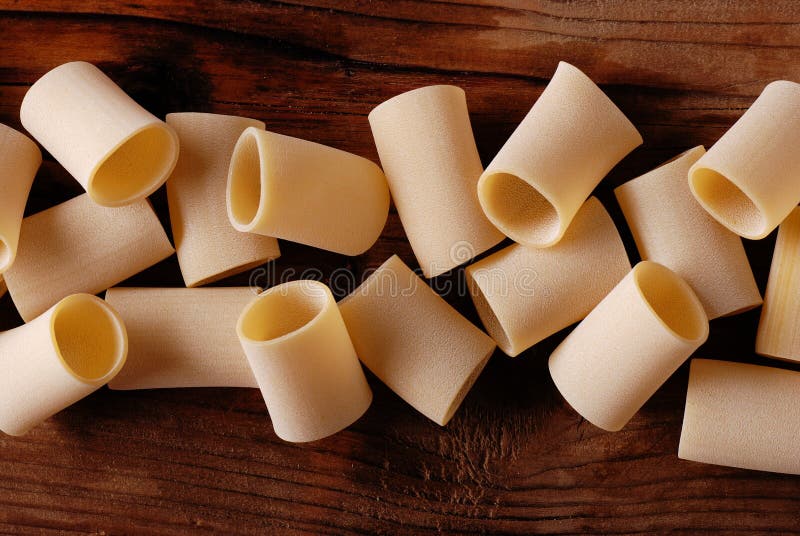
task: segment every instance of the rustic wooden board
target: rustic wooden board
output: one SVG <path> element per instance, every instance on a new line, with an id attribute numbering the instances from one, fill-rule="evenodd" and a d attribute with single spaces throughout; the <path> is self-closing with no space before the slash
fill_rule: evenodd
<path id="1" fill-rule="evenodd" d="M 707 466 L 676 459 L 688 367 L 682 367 L 621 433 L 609 434 L 594 428 L 567 407 L 548 378 L 546 356 L 565 334 L 558 334 L 514 360 L 497 353 L 450 425 L 441 429 L 413 411 L 371 376 L 376 400 L 366 416 L 342 434 L 311 445 L 291 445 L 276 439 L 257 390 L 215 389 L 126 392 L 101 391 L 56 416 L 24 438 L 0 437 L 0 533 L 82 532 L 182 534 L 190 531 L 227 533 L 416 534 L 431 531 L 454 533 L 648 533 L 665 531 L 792 532 L 800 528 L 800 478 Z M 402 91 L 438 82 L 465 87 L 481 156 L 487 163 L 538 96 L 561 58 L 576 64 L 598 82 L 641 129 L 646 142 L 613 171 L 597 192 L 620 226 L 634 261 L 638 259 L 610 189 L 690 146 L 713 143 L 773 78 L 800 80 L 800 5 L 790 0 L 568 1 L 463 0 L 459 2 L 298 0 L 254 2 L 171 0 L 151 5 L 105 1 L 1 0 L 0 5 L 0 122 L 19 128 L 18 107 L 28 85 L 53 66 L 75 59 L 93 61 L 152 112 L 208 111 L 257 117 L 276 131 L 317 141 L 377 159 L 365 114 L 377 103 Z M 396 252 L 413 265 L 413 257 L 395 213 L 378 244 L 364 256 L 348 258 L 286 243 L 277 270 L 318 268 L 325 278 L 343 266 L 358 274 Z M 700 356 L 776 364 L 753 354 L 757 311 L 712 323 L 712 335 Z M 78 194 L 78 185 L 48 156 L 34 187 L 28 214 Z M 153 286 L 182 284 L 174 257 L 126 283 Z M 762 290 L 766 282 L 774 237 L 745 244 Z M 8 297 L 0 300 L 0 330 L 20 322 Z M 470 299 L 449 295 L 449 299 L 475 322 Z M 166 204 L 162 190 L 153 199 L 166 224 Z M 247 274 L 223 283 L 247 283 Z"/>

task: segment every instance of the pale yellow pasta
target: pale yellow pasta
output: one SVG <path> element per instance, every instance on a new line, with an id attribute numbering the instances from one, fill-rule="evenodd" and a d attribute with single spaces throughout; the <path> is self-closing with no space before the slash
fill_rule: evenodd
<path id="1" fill-rule="evenodd" d="M 800 208 L 795 208 L 780 226 L 774 252 L 756 339 L 756 352 L 762 355 L 793 361 L 800 361 L 800 298 Z"/>
<path id="2" fill-rule="evenodd" d="M 761 239 L 775 229 L 800 201 L 800 153 L 797 149 L 800 144 L 800 85 L 786 80 L 769 83 L 758 98 L 745 113 L 689 170 L 689 182 L 692 192 L 701 205 L 720 223 L 735 233 L 750 239 Z"/>
<path id="3" fill-rule="evenodd" d="M 455 310 L 429 287 L 396 256 L 392 256 L 360 286 L 340 302 L 339 306 L 359 357 L 364 364 L 390 388 L 413 407 L 438 424 L 444 426 L 450 420 L 477 379 L 495 348 L 494 342 Z"/>
<path id="4" fill-rule="evenodd" d="M 532 248 L 514 244 L 466 268 L 473 301 L 485 328 L 505 353 L 513 357 L 545 338 L 585 317 L 631 269 L 625 249 L 613 221 L 597 199 L 591 196 L 579 212 L 563 239 L 550 248 Z"/>
<path id="5" fill-rule="evenodd" d="M 420 88 L 396 96 L 374 108 L 368 116 L 377 149 L 396 207 L 412 248 L 425 276 L 434 277 L 450 270 L 499 243 L 504 237 L 487 219 L 478 202 L 476 186 L 483 169 L 477 150 L 470 122 L 464 90 L 454 86 L 439 85 Z"/>
<path id="6" fill-rule="evenodd" d="M 590 423 L 609 431 L 620 430 L 679 366 L 707 339 L 709 329 L 706 315 L 700 302 L 688 284 L 668 268 L 650 261 L 642 261 L 614 288 L 556 349 L 550 356 L 549 367 L 554 383 L 569 404 Z"/>
<path id="7" fill-rule="evenodd" d="M 390 199 L 388 187 L 382 171 L 376 164 L 359 156 L 312 142 L 249 127 L 243 132 L 234 149 L 227 183 L 227 208 L 230 221 L 237 230 L 275 237 L 347 255 L 359 255 L 373 245 L 378 238 L 387 220 Z"/>
<path id="8" fill-rule="evenodd" d="M 282 284 L 265 291 L 244 308 L 236 327 L 239 338 L 267 406 L 275 432 L 282 439 L 293 442 L 314 441 L 331 435 L 345 428 L 362 416 L 371 403 L 372 394 L 335 301 L 328 287 L 317 281 L 303 280 Z"/>
<path id="9" fill-rule="evenodd" d="M 740 238 L 717 222 L 696 202 L 687 183 L 688 169 L 706 152 L 701 145 L 685 152 L 657 168 L 617 188 L 615 193 L 642 258 L 667 266 L 687 281 L 698 296 L 710 319 L 742 312 L 758 306 L 762 300 Z"/>
<path id="10" fill-rule="evenodd" d="M 181 272 L 187 287 L 204 285 L 249 269 L 281 256 L 276 238 L 240 232 L 233 228 L 227 216 L 226 201 L 227 175 L 232 153 L 239 136 L 248 126 L 264 130 L 264 125 L 261 121 L 240 117 L 201 113 L 174 113 L 167 115 L 166 121 L 177 133 L 181 146 L 180 156 L 174 171 L 167 182 L 169 209 L 174 241 Z"/>
<path id="11" fill-rule="evenodd" d="M 170 256 L 174 251 L 155 213 L 146 199 L 127 206 L 115 208 L 103 207 L 93 202 L 86 193 L 66 202 L 25 218 L 21 227 L 20 244 L 16 261 L 4 275 L 8 290 L 22 318 L 28 321 L 41 314 L 61 299 L 71 294 L 82 292 L 96 294 L 136 274 Z"/>
<path id="12" fill-rule="evenodd" d="M 237 336 L 236 324 L 241 311 L 255 297 L 257 290 L 245 287 L 184 289 L 178 288 L 133 288 L 115 287 L 107 290 L 105 299 L 116 309 L 126 325 L 129 339 L 129 352 L 126 365 L 110 383 L 109 388 L 120 390 L 195 387 L 258 387 Z"/>
<path id="13" fill-rule="evenodd" d="M 693 359 L 691 368 L 678 456 L 682 459 L 705 463 L 748 469 L 794 474 L 800 474 L 800 458 L 797 452 L 800 435 L 800 414 L 797 410 L 796 402 L 800 387 L 800 374 L 796 372 L 748 364 L 701 359 Z"/>
<path id="14" fill-rule="evenodd" d="M 125 326 L 114 310 L 101 299 L 87 294 L 74 294 L 63 299 L 40 316 L 25 325 L 0 333 L 0 366 L 4 372 L 0 376 L 0 430 L 9 435 L 22 435 L 49 417 L 90 394 L 113 378 L 124 364 L 127 352 L 127 340 Z"/>
<path id="15" fill-rule="evenodd" d="M 85 62 L 70 62 L 55 68 L 44 75 L 29 89 L 22 102 L 20 114 L 22 124 L 84 188 L 95 202 L 104 206 L 122 206 L 141 200 L 155 191 L 167 180 L 178 158 L 179 146 L 177 137 L 170 127 L 137 104 L 109 78 L 93 65 Z"/>
<path id="16" fill-rule="evenodd" d="M 7 126 L 0 124 L 0 274 L 7 270 L 15 260 L 21 223 L 29 192 L 36 173 L 42 161 L 42 155 L 36 144 L 26 136 Z"/>
<path id="17" fill-rule="evenodd" d="M 560 240 L 581 206 L 605 175 L 625 156 L 642 142 L 641 136 L 634 126 L 604 93 L 580 69 L 561 61 L 552 79 L 532 108 L 484 172 L 478 183 L 478 197 L 487 216 L 505 235 L 522 244 L 537 247 L 551 246 Z"/>

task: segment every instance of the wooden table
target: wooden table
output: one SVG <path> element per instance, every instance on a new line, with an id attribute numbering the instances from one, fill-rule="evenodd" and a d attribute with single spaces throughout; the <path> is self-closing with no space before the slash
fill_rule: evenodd
<path id="1" fill-rule="evenodd" d="M 11 533 L 70 532 L 182 534 L 187 532 L 364 534 L 477 533 L 647 533 L 659 531 L 790 532 L 800 528 L 800 478 L 701 465 L 676 458 L 689 367 L 682 367 L 621 433 L 605 433 L 584 421 L 564 403 L 548 376 L 545 359 L 565 334 L 561 333 L 513 360 L 497 353 L 449 426 L 441 428 L 422 417 L 370 375 L 376 400 L 367 414 L 347 431 L 311 445 L 294 445 L 277 440 L 258 390 L 202 389 L 127 392 L 101 391 L 61 413 L 23 438 L 0 437 L 0 531 Z M 103 0 L 79 2 L 2 0 L 0 8 L 0 121 L 20 129 L 18 108 L 28 86 L 51 67 L 77 58 L 95 63 L 152 112 L 206 111 L 260 118 L 275 131 L 324 143 L 377 160 L 366 116 L 376 104 L 402 91 L 429 84 L 453 83 L 466 89 L 481 158 L 488 162 L 540 94 L 561 58 L 578 65 L 601 86 L 642 131 L 646 143 L 618 165 L 597 192 L 619 225 L 633 261 L 638 257 L 610 190 L 697 143 L 711 146 L 772 79 L 800 80 L 800 5 L 789 0 L 735 2 L 719 0 L 562 2 L 498 0 L 461 2 L 292 0 L 278 2 L 166 1 L 146 7 L 144 0 L 119 4 Z M 327 275 L 342 266 L 359 273 L 396 252 L 411 265 L 415 262 L 396 213 L 392 213 L 381 241 L 366 254 L 352 259 L 284 242 L 277 270 L 316 267 Z M 711 339 L 697 355 L 778 365 L 752 353 L 759 311 L 713 322 Z M 80 187 L 47 156 L 27 208 L 30 214 L 77 194 Z M 174 257 L 124 284 L 179 286 L 181 282 Z M 759 285 L 764 289 L 775 235 L 746 245 Z M 0 301 L 0 330 L 20 323 L 8 296 Z M 477 323 L 469 297 L 447 297 Z M 153 198 L 167 224 L 164 191 Z M 246 284 L 246 273 L 224 284 Z"/>

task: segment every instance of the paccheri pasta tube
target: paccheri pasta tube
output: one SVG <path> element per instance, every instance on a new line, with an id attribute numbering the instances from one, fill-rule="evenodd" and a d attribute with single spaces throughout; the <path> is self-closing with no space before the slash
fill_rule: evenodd
<path id="1" fill-rule="evenodd" d="M 780 226 L 771 265 L 764 303 L 758 328 L 756 342 L 756 352 L 766 356 L 795 361 L 800 361 L 800 305 L 798 298 L 800 294 L 800 208 L 795 208 Z"/>
<path id="2" fill-rule="evenodd" d="M 7 287 L 4 279 L 2 275 L 0 275 L 0 297 L 2 297 L 7 291 Z"/>
<path id="3" fill-rule="evenodd" d="M 487 216 L 504 233 L 515 241 L 528 246 L 547 247 L 559 241 L 584 202 L 604 176 L 624 157 L 642 142 L 642 137 L 633 125 L 605 94 L 582 72 L 570 64 L 560 62 L 553 78 L 527 115 L 484 172 L 478 183 L 478 197 Z"/>
<path id="4" fill-rule="evenodd" d="M 359 156 L 312 142 L 249 127 L 243 133 L 235 146 L 229 172 L 227 188 L 227 208 L 230 221 L 237 230 L 276 237 L 347 255 L 359 255 L 373 245 L 378 238 L 387 220 L 390 197 L 384 174 L 376 164 Z"/>
<path id="5" fill-rule="evenodd" d="M 84 62 L 71 62 L 59 66 L 42 76 L 28 91 L 23 100 L 20 113 L 22 124 L 84 188 L 95 202 L 104 206 L 122 206 L 141 200 L 153 192 L 167 180 L 178 158 L 179 146 L 177 137 L 170 127 L 135 102 L 94 65 Z"/>
<path id="6" fill-rule="evenodd" d="M 108 290 L 105 298 L 118 312 L 127 327 L 129 342 L 129 355 L 125 366 L 108 386 L 114 390 L 193 387 L 258 387 L 237 336 L 236 324 L 242 310 L 254 298 L 256 290 L 247 287 L 182 289 L 178 288 L 128 288 L 116 287 Z"/>
<path id="7" fill-rule="evenodd" d="M 174 251 L 155 213 L 146 199 L 124 207 L 111 208 L 96 205 L 86 193 L 66 202 L 25 218 L 21 225 L 20 244 L 16 261 L 4 275 L 9 292 L 22 318 L 28 321 L 41 314 L 62 298 L 80 292 L 96 294 L 136 274 L 170 256 Z"/>
<path id="8" fill-rule="evenodd" d="M 392 256 L 360 286 L 340 302 L 339 306 L 359 358 L 374 374 L 403 399 L 427 417 L 442 426 L 449 421 L 480 374 L 495 348 L 494 342 L 455 310 L 429 287 L 396 256 Z"/>
<path id="9" fill-rule="evenodd" d="M 7 126 L 0 124 L 0 275 L 10 267 L 16 256 L 20 228 L 27 199 L 36 173 L 42 161 L 42 155 L 36 144 L 26 136 Z"/>
<path id="10" fill-rule="evenodd" d="M 700 146 L 689 150 L 657 168 L 616 188 L 615 193 L 642 258 L 667 266 L 687 281 L 698 296 L 710 319 L 742 312 L 758 306 L 762 300 L 740 238 L 717 222 L 697 203 L 690 190 L 687 181 L 688 170 L 706 151 Z"/>
<path id="11" fill-rule="evenodd" d="M 720 223 L 741 236 L 751 239 L 761 239 L 775 229 L 800 201 L 800 153 L 797 149 L 800 144 L 800 84 L 786 81 L 777 81 L 767 85 L 761 94 L 745 113 L 689 170 L 689 181 L 692 192 L 701 205 Z"/>
<path id="12" fill-rule="evenodd" d="M 412 248 L 425 276 L 434 277 L 450 270 L 499 243 L 504 237 L 487 219 L 478 202 L 476 186 L 483 169 L 472 132 L 464 90 L 454 86 L 439 85 L 421 88 L 398 95 L 376 107 L 368 116 L 381 162 L 398 212 Z"/>
<path id="13" fill-rule="evenodd" d="M 549 369 L 555 384 L 568 403 L 589 422 L 608 431 L 620 430 L 678 367 L 707 339 L 709 329 L 707 318 L 701 303 L 688 284 L 668 268 L 650 261 L 642 261 L 619 283 L 553 352 L 549 360 Z"/>
<path id="14" fill-rule="evenodd" d="M 0 430 L 9 435 L 22 435 L 49 417 L 90 394 L 109 381 L 123 367 L 127 352 L 127 338 L 124 324 L 112 308 L 99 298 L 86 294 L 75 294 L 65 298 L 34 320 L 20 327 L 0 333 L 0 364 L 4 372 L 0 375 Z"/>
<path id="15" fill-rule="evenodd" d="M 167 183 L 167 189 L 170 217 L 179 265 L 187 288 L 203 285 L 249 269 L 281 256 L 276 238 L 240 232 L 233 228 L 227 216 L 226 201 L 227 175 L 233 149 L 242 132 L 250 126 L 261 130 L 265 127 L 261 121 L 240 117 L 201 113 L 175 113 L 167 115 L 166 122 L 177 132 L 181 146 L 179 161 Z"/>
<path id="16" fill-rule="evenodd" d="M 611 218 L 597 199 L 591 196 L 579 212 L 563 239 L 550 248 L 529 248 L 516 243 L 470 266 L 466 270 L 473 300 L 485 328 L 505 353 L 513 357 L 545 338 L 585 317 L 631 269 L 623 243 Z"/>
<path id="17" fill-rule="evenodd" d="M 333 296 L 327 286 L 317 281 L 303 280 L 282 284 L 265 291 L 244 308 L 236 327 L 240 341 L 265 400 L 276 434 L 282 439 L 293 442 L 314 441 L 331 435 L 354 423 L 368 408 L 372 399 L 372 394 Z"/>
<path id="18" fill-rule="evenodd" d="M 800 415 L 794 402 L 800 392 L 800 374 L 796 372 L 748 364 L 702 359 L 693 359 L 691 366 L 685 410 L 678 455 L 681 459 L 740 468 L 800 475 L 800 458 L 797 454 L 798 439 L 800 435 Z"/>

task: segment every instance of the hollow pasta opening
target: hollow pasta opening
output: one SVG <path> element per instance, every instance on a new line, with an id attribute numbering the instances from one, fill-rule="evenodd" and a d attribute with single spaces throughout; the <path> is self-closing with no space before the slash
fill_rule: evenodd
<path id="1" fill-rule="evenodd" d="M 127 204 L 151 194 L 164 182 L 172 171 L 177 160 L 177 141 L 172 132 L 165 125 L 155 124 L 141 130 L 122 143 L 100 164 L 91 177 L 88 189 L 92 198 L 101 205 L 110 206 L 119 206 Z"/>
<path id="2" fill-rule="evenodd" d="M 56 349 L 68 371 L 81 380 L 91 383 L 106 383 L 123 365 L 127 352 L 127 337 L 124 326 L 112 310 L 103 300 L 87 294 L 76 294 L 66 298 L 59 303 L 51 319 L 51 327 Z"/>
<path id="3" fill-rule="evenodd" d="M 659 319 L 674 333 L 685 340 L 696 341 L 705 337 L 708 332 L 708 322 L 706 314 L 699 301 L 687 283 L 671 270 L 659 264 L 647 261 L 643 261 L 634 268 L 634 279 L 637 287 L 647 303 Z"/>
<path id="4" fill-rule="evenodd" d="M 507 173 L 494 173 L 484 177 L 481 187 L 482 201 L 487 214 L 499 229 L 516 241 L 534 245 L 549 245 L 557 239 L 560 233 L 560 219 L 556 209 L 537 189 L 515 175 Z"/>
<path id="5" fill-rule="evenodd" d="M 243 337 L 256 342 L 269 342 L 297 331 L 309 324 L 330 304 L 328 291 L 322 283 L 306 280 L 288 283 L 275 287 L 263 293 L 249 306 L 245 310 L 240 320 L 240 332 Z"/>
<path id="6" fill-rule="evenodd" d="M 749 237 L 760 237 L 766 229 L 767 224 L 766 219 L 761 211 L 749 196 L 723 175 L 709 168 L 699 168 L 692 172 L 690 179 L 695 193 L 709 212 L 737 233 Z"/>
<path id="7" fill-rule="evenodd" d="M 243 227 L 251 225 L 257 215 L 261 199 L 261 156 L 256 137 L 251 133 L 245 132 L 238 141 L 232 157 L 228 181 L 228 204 L 231 216 L 236 223 Z"/>

